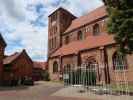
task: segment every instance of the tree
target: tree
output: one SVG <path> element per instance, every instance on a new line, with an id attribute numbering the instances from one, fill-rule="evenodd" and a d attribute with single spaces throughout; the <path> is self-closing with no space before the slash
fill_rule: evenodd
<path id="1" fill-rule="evenodd" d="M 133 53 L 133 0 L 103 0 L 103 1 L 107 8 L 108 15 L 109 17 L 107 27 L 108 25 L 108 32 L 114 34 L 114 37 L 116 41 L 119 45 L 120 49 L 119 47 L 120 52 L 124 54 L 128 54 Z"/>

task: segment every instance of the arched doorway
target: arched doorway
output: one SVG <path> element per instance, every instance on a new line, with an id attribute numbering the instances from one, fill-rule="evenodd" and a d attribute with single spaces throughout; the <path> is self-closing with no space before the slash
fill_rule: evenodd
<path id="1" fill-rule="evenodd" d="M 86 59 L 85 66 L 85 71 L 86 69 L 85 73 L 84 77 L 85 75 L 85 79 L 83 79 L 87 82 L 86 83 L 85 85 L 96 85 L 96 83 L 98 76 L 97 78 L 98 69 L 98 65 L 95 59 L 94 58 L 92 59 L 88 59 L 90 58 Z"/>

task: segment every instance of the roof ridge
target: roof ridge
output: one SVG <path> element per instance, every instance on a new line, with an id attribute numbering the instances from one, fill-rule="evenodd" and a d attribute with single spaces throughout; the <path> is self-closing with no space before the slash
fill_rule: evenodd
<path id="1" fill-rule="evenodd" d="M 74 42 L 74 41 L 65 46 L 63 46 L 56 51 L 56 52 L 51 55 L 51 57 L 60 56 L 72 54 L 77 54 L 77 52 L 78 52 L 91 49 L 94 48 L 100 47 L 102 46 L 106 46 L 111 44 L 116 43 L 113 38 L 113 35 L 108 35 L 107 33 L 99 36 L 88 36 L 85 40 L 81 41 L 76 41 Z M 72 44 L 74 43 L 78 43 L 76 44 Z"/>
<path id="2" fill-rule="evenodd" d="M 67 33 L 73 31 L 73 30 L 83 26 L 84 25 L 89 24 L 91 22 L 96 20 L 97 19 L 101 17 L 103 17 L 107 15 L 106 13 L 105 6 L 100 6 L 102 7 L 99 7 L 93 10 L 87 14 L 79 17 L 73 20 L 72 21 L 70 25 L 66 30 L 64 33 Z"/>
<path id="3" fill-rule="evenodd" d="M 76 18 L 78 19 L 82 17 L 87 16 L 99 9 L 106 7 L 104 5 L 99 7 L 98 7 L 94 9 L 89 12 L 88 12 L 85 14 L 78 17 Z M 76 20 L 75 18 L 74 20 Z"/>

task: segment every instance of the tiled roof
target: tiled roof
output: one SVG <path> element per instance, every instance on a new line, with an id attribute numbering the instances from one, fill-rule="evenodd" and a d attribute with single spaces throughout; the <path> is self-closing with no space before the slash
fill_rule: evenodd
<path id="1" fill-rule="evenodd" d="M 21 52 L 17 52 L 9 56 L 10 55 L 5 55 L 3 60 L 3 64 L 9 64 L 16 60 L 17 59 L 19 59 L 17 58 L 23 54 L 23 53 L 27 55 L 25 56 L 28 56 L 30 58 L 24 48 Z M 32 61 L 31 58 L 30 60 Z"/>
<path id="2" fill-rule="evenodd" d="M 3 61 L 3 64 L 9 64 L 13 61 L 18 58 L 21 53 L 16 52 L 15 54 L 14 52 L 14 54 L 10 56 L 6 56 Z"/>
<path id="3" fill-rule="evenodd" d="M 4 46 L 5 47 L 7 45 L 4 39 L 0 33 L 0 45 Z"/>
<path id="4" fill-rule="evenodd" d="M 103 34 L 105 35 L 95 36 L 89 36 L 84 40 L 80 41 L 76 41 L 72 42 L 67 45 L 65 45 L 60 48 L 54 53 L 50 56 L 52 57 L 59 56 L 62 56 L 72 54 L 76 54 L 80 51 L 87 49 L 90 49 L 99 47 L 104 46 L 115 43 L 115 42 L 112 35 L 111 35 Z"/>
<path id="5" fill-rule="evenodd" d="M 70 32 L 71 31 L 82 26 L 87 24 L 98 19 L 103 17 L 107 15 L 106 9 L 105 6 L 101 6 L 103 7 L 100 7 L 91 12 L 86 15 L 80 17 L 74 20 L 73 20 L 71 24 L 68 28 L 64 33 Z"/>
<path id="6" fill-rule="evenodd" d="M 47 69 L 47 62 L 40 62 L 34 61 L 33 64 L 34 64 L 34 68 L 36 68 L 43 69 L 43 70 Z"/>

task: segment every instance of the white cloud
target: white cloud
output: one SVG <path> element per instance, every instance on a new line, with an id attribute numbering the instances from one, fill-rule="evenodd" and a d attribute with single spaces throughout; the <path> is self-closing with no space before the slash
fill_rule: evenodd
<path id="1" fill-rule="evenodd" d="M 20 42 L 24 47 L 30 55 L 30 56 L 34 58 L 36 56 L 40 56 L 44 57 L 45 56 L 46 58 L 47 54 L 47 38 L 46 40 L 47 34 L 47 27 L 46 27 L 42 29 L 38 29 L 33 27 L 29 24 L 22 23 L 17 26 L 17 30 L 14 32 L 10 34 L 9 34 L 8 38 L 13 41 L 13 40 L 15 41 L 17 39 L 21 40 Z M 18 51 L 20 50 L 21 51 L 20 47 L 15 49 Z"/>
<path id="2" fill-rule="evenodd" d="M 23 0 L 0 0 L 0 13 L 1 11 L 3 15 L 4 14 L 11 17 L 11 18 L 19 20 L 24 20 L 25 16 L 25 9 L 23 8 L 25 8 L 23 4 L 24 4 Z"/>
<path id="3" fill-rule="evenodd" d="M 4 33 L 3 34 L 6 39 L 6 41 L 8 45 L 6 49 L 6 54 L 10 54 L 16 51 L 20 51 L 24 48 L 25 48 L 30 56 L 35 60 L 46 60 L 47 56 L 47 40 L 48 34 L 47 29 L 48 31 L 47 24 L 47 16 L 51 13 L 56 9 L 61 6 L 67 9 L 77 16 L 79 16 L 83 14 L 84 13 L 89 12 L 89 11 L 102 5 L 102 2 L 99 0 L 0 0 L 0 31 Z M 43 8 L 40 13 L 36 12 L 36 7 L 38 4 L 42 4 L 43 6 Z M 40 18 L 40 14 L 42 16 L 40 21 L 45 23 L 47 25 L 38 26 L 36 20 Z M 35 22 L 36 22 L 34 26 L 31 22 Z"/>
<path id="4" fill-rule="evenodd" d="M 73 13 L 74 14 L 78 16 L 83 15 L 81 14 L 86 13 L 104 4 L 102 2 L 101 0 L 44 0 L 46 5 L 48 6 L 46 7 L 51 8 L 49 10 L 49 14 L 55 10 L 56 8 L 61 6 L 67 9 Z M 52 4 L 53 2 L 57 2 L 55 1 L 60 1 L 59 5 L 58 6 L 54 6 L 53 8 Z"/>

